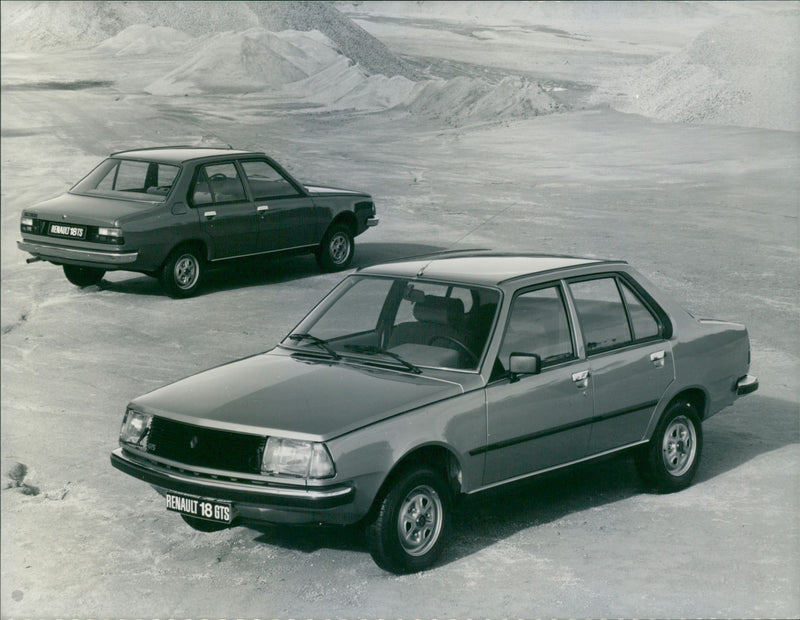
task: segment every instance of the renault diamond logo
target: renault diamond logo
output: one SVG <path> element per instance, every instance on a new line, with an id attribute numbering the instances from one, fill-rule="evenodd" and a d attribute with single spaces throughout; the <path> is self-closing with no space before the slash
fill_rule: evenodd
<path id="1" fill-rule="evenodd" d="M 189 445 L 191 449 L 195 449 L 200 441 L 196 435 L 191 438 Z"/>

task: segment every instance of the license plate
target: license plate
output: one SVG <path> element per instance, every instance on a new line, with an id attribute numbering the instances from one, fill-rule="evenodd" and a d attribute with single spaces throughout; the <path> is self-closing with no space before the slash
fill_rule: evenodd
<path id="1" fill-rule="evenodd" d="M 49 227 L 49 235 L 54 236 L 81 239 L 85 238 L 86 228 L 82 226 L 75 226 L 51 223 Z"/>
<path id="2" fill-rule="evenodd" d="M 228 502 L 190 496 L 167 493 L 165 497 L 167 510 L 212 521 L 229 524 L 232 522 L 234 515 L 232 504 Z"/>

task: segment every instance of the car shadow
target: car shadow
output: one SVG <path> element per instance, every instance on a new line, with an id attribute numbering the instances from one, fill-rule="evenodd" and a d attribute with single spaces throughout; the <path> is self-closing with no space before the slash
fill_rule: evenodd
<path id="1" fill-rule="evenodd" d="M 197 296 L 201 296 L 236 289 L 290 282 L 324 274 L 319 268 L 313 255 L 304 254 L 275 257 L 258 257 L 235 260 L 209 270 L 206 274 L 205 281 Z M 428 254 L 442 250 L 442 246 L 408 243 L 357 243 L 355 256 L 349 269 L 355 269 L 375 264 Z M 107 275 L 98 286 L 99 290 L 104 290 L 137 295 L 167 295 L 155 278 L 136 274 L 124 279 L 118 279 L 115 273 L 111 278 Z"/>
<path id="2" fill-rule="evenodd" d="M 556 521 L 569 515 L 621 501 L 643 493 L 652 493 L 641 481 L 632 457 L 622 455 L 588 463 L 488 490 L 459 500 L 453 512 L 451 537 L 437 565 L 446 565 L 474 554 L 522 531 Z M 700 468 L 694 484 L 702 484 L 737 468 L 759 456 L 799 441 L 796 419 L 798 407 L 796 403 L 756 394 L 736 403 L 734 407 L 712 418 L 704 424 L 704 446 Z M 358 526 L 344 527 L 283 526 L 249 525 L 260 532 L 257 542 L 310 553 L 323 548 L 367 552 L 363 532 Z"/>

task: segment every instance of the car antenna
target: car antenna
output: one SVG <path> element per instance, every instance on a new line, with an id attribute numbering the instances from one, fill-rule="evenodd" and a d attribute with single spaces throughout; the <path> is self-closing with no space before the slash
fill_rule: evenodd
<path id="1" fill-rule="evenodd" d="M 468 231 L 458 239 L 452 243 L 450 245 L 444 252 L 456 252 L 456 249 L 451 249 L 453 246 L 458 244 L 475 232 L 475 231 L 484 226 L 510 209 L 512 205 L 509 205 L 493 215 L 490 216 Z M 433 259 L 420 268 L 417 274 L 417 277 L 423 277 L 424 272 L 433 260 Z"/>

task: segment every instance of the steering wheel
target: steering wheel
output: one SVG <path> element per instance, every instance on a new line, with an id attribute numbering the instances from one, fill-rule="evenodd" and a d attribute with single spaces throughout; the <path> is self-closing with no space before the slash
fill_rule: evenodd
<path id="1" fill-rule="evenodd" d="M 433 346 L 435 341 L 442 340 L 451 343 L 457 346 L 458 349 L 465 353 L 470 360 L 477 366 L 479 361 L 477 356 L 463 343 L 455 338 L 449 336 L 437 335 L 431 338 L 428 342 L 428 346 Z"/>
<path id="2" fill-rule="evenodd" d="M 209 182 L 210 181 L 214 182 L 227 180 L 227 176 L 223 173 L 216 173 L 209 178 Z"/>

